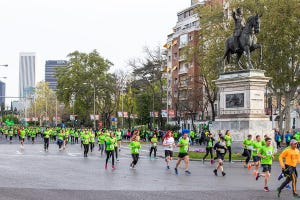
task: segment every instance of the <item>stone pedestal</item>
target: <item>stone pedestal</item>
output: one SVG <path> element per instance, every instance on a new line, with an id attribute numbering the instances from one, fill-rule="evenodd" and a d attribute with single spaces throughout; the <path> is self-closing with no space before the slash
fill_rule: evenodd
<path id="1" fill-rule="evenodd" d="M 245 70 L 241 71 L 237 71 L 220 74 L 219 78 L 216 80 L 216 84 L 219 90 L 218 95 L 218 115 L 212 125 L 213 134 L 220 131 L 224 134 L 226 130 L 230 130 L 232 135 L 235 140 L 243 140 L 248 134 L 257 135 L 263 135 L 265 134 L 270 135 L 272 131 L 272 123 L 266 114 L 265 116 L 265 98 L 266 84 L 269 82 L 270 78 L 264 76 L 264 71 L 260 70 Z"/>

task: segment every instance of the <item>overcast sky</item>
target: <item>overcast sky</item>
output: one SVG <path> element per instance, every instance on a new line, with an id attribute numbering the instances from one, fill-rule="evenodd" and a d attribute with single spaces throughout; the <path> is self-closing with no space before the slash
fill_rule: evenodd
<path id="1" fill-rule="evenodd" d="M 0 36 L 0 64 L 9 64 L 8 68 L 0 67 L 0 76 L 6 76 L 8 79 L 0 79 L 6 83 L 6 96 L 18 96 L 19 62 L 19 52 L 36 52 L 37 58 L 37 81 L 44 80 L 44 66 L 46 60 L 61 60 L 66 59 L 67 54 L 76 50 L 87 53 L 96 48 L 101 56 L 113 62 L 116 68 L 125 68 L 128 60 L 142 55 L 143 47 L 156 47 L 165 43 L 168 35 L 176 24 L 178 12 L 190 6 L 190 0 L 0 0 L 0 25 L 1 29 Z M 6 103 L 10 102 L 9 98 Z"/>

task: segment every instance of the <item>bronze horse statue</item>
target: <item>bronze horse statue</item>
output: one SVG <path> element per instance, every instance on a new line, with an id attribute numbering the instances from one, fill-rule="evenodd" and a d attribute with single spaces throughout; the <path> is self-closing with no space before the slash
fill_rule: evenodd
<path id="1" fill-rule="evenodd" d="M 236 63 L 240 69 L 244 69 L 240 60 L 241 57 L 244 52 L 247 59 L 246 65 L 248 70 L 249 69 L 253 69 L 253 65 L 252 65 L 250 53 L 256 49 L 260 49 L 259 59 L 261 62 L 262 58 L 262 47 L 261 45 L 257 43 L 257 39 L 255 35 L 255 34 L 259 33 L 260 29 L 260 15 L 257 15 L 249 17 L 243 30 L 238 40 L 240 49 L 236 52 L 235 53 L 234 46 L 234 38 L 235 37 L 231 36 L 226 39 L 225 46 L 225 52 L 223 58 L 224 62 L 226 57 L 227 64 L 231 62 L 230 61 L 231 54 L 237 54 L 237 58 Z M 225 62 L 224 63 L 224 71 L 225 69 Z"/>

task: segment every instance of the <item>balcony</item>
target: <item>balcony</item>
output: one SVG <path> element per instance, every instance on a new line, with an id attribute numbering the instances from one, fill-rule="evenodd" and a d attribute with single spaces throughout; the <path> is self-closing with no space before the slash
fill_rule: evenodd
<path id="1" fill-rule="evenodd" d="M 180 102 L 181 101 L 183 101 L 187 100 L 187 96 L 183 96 L 179 97 Z"/>
<path id="2" fill-rule="evenodd" d="M 179 55 L 179 62 L 181 62 L 186 60 L 186 56 L 185 55 L 181 55 L 180 57 Z"/>
<path id="3" fill-rule="evenodd" d="M 188 68 L 184 67 L 182 69 L 181 67 L 178 73 L 180 75 L 189 73 L 188 72 Z"/>
<path id="4" fill-rule="evenodd" d="M 187 82 L 186 81 L 182 81 L 179 86 L 181 88 L 187 88 L 188 86 Z"/>

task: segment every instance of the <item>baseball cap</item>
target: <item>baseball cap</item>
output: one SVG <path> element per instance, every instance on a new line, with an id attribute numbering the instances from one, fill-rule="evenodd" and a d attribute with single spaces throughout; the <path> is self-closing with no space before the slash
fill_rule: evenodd
<path id="1" fill-rule="evenodd" d="M 294 139 L 293 139 L 289 142 L 292 143 L 299 143 Z"/>

